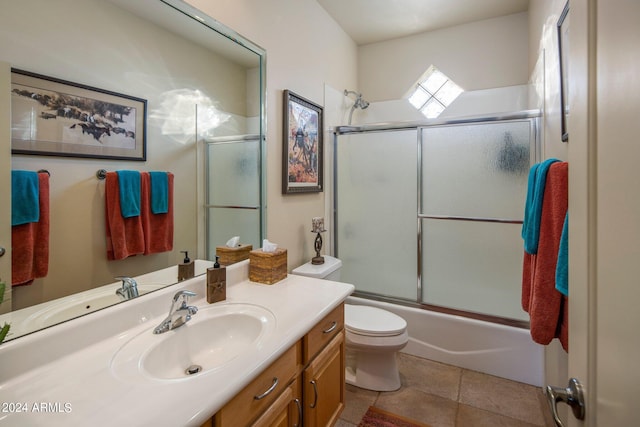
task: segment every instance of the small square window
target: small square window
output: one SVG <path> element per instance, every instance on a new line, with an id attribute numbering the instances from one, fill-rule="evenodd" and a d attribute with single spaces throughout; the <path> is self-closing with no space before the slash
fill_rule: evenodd
<path id="1" fill-rule="evenodd" d="M 421 111 L 427 118 L 434 118 L 439 116 L 464 90 L 460 87 L 432 65 L 425 74 L 423 79 L 417 83 L 413 91 L 408 98 L 409 102 L 417 109 Z"/>
<path id="2" fill-rule="evenodd" d="M 434 94 L 449 80 L 446 76 L 436 69 L 433 69 L 433 72 L 428 75 L 427 78 L 420 83 L 428 91 L 433 94 Z"/>
<path id="3" fill-rule="evenodd" d="M 463 91 L 460 87 L 450 80 L 448 80 L 440 89 L 440 90 L 435 93 L 435 97 L 443 104 L 447 106 L 451 104 Z"/>
<path id="4" fill-rule="evenodd" d="M 432 97 L 422 108 L 420 111 L 428 118 L 435 118 L 439 116 L 445 108 L 442 104 Z"/>
<path id="5" fill-rule="evenodd" d="M 430 94 L 419 86 L 418 86 L 411 96 L 409 97 L 409 101 L 416 109 L 420 109 L 428 100 L 431 96 Z"/>

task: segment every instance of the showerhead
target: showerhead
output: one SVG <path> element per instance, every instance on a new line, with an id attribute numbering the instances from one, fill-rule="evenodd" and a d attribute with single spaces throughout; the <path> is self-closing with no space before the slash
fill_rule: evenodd
<path id="1" fill-rule="evenodd" d="M 368 108 L 370 102 L 366 101 L 360 97 L 356 100 L 356 106 L 359 106 L 359 108 L 364 109 Z"/>
<path id="2" fill-rule="evenodd" d="M 350 91 L 345 89 L 344 92 L 344 96 L 348 96 L 352 94 L 356 96 L 355 102 L 353 106 L 355 108 L 365 109 L 369 106 L 369 102 L 363 99 L 361 93 L 353 91 Z"/>
<path id="3" fill-rule="evenodd" d="M 359 108 L 363 110 L 367 108 L 368 108 L 369 104 L 370 103 L 362 98 L 362 94 L 354 91 L 349 91 L 345 89 L 344 92 L 344 96 L 348 96 L 347 97 L 351 94 L 355 95 L 356 98 L 354 103 L 351 108 L 349 115 L 349 125 L 351 124 L 352 116 L 355 109 Z"/>

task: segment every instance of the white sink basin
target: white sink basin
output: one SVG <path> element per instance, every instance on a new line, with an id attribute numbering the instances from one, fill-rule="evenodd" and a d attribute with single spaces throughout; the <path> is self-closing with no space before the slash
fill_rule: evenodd
<path id="1" fill-rule="evenodd" d="M 160 334 L 153 334 L 155 325 L 134 337 L 120 348 L 111 361 L 112 372 L 121 379 L 138 381 L 142 378 L 160 380 L 185 380 L 216 370 L 242 355 L 256 352 L 275 327 L 275 317 L 270 311 L 257 305 L 233 303 L 223 303 L 202 308 L 192 317 L 191 321 L 173 330 Z"/>

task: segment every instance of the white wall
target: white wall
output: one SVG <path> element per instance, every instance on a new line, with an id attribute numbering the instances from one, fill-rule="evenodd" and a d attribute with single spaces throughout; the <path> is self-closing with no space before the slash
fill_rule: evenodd
<path id="1" fill-rule="evenodd" d="M 381 101 L 401 99 L 430 66 L 434 65 L 465 90 L 469 91 L 526 84 L 528 80 L 528 30 L 527 13 L 520 13 L 498 18 L 490 19 L 382 42 L 361 46 L 358 51 L 358 88 L 368 101 Z"/>
<path id="2" fill-rule="evenodd" d="M 269 239 L 288 249 L 288 266 L 290 270 L 314 257 L 313 242 L 315 235 L 310 234 L 312 217 L 324 215 L 327 192 L 307 194 L 281 195 L 282 155 L 283 90 L 287 89 L 324 107 L 325 84 L 338 88 L 356 88 L 357 46 L 315 0 L 275 0 L 264 2 L 245 0 L 187 0 L 191 4 L 260 46 L 267 50 L 267 234 Z M 329 170 L 325 168 L 325 180 Z M 332 141 L 325 140 L 325 146 Z"/>

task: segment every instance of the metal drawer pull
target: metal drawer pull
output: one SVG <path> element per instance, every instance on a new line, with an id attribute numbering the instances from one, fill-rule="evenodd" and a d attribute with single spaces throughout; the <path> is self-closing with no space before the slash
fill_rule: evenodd
<path id="1" fill-rule="evenodd" d="M 548 386 L 544 389 L 548 402 L 550 406 L 555 424 L 559 427 L 563 427 L 563 424 L 558 415 L 557 408 L 557 403 L 562 401 L 568 404 L 571 408 L 575 417 L 580 420 L 585 419 L 585 404 L 582 386 L 578 380 L 572 377 L 569 381 L 568 387 L 565 389 L 558 387 Z"/>
<path id="2" fill-rule="evenodd" d="M 264 398 L 274 391 L 278 384 L 278 378 L 274 376 L 272 385 L 263 393 L 259 395 L 254 396 L 255 401 L 256 400 L 260 400 Z"/>
<path id="3" fill-rule="evenodd" d="M 297 398 L 293 400 L 296 404 L 298 411 L 298 423 L 294 424 L 294 427 L 299 427 L 302 423 L 302 407 L 300 399 Z"/>
<path id="4" fill-rule="evenodd" d="M 316 382 L 315 380 L 311 380 L 310 382 L 313 387 L 314 391 L 314 400 L 312 404 L 310 406 L 312 409 L 316 407 L 318 398 L 318 394 Z"/>
<path id="5" fill-rule="evenodd" d="M 327 330 L 323 330 L 323 332 L 324 334 L 333 332 L 336 328 L 337 326 L 337 322 L 335 321 L 333 321 L 331 325 Z"/>

